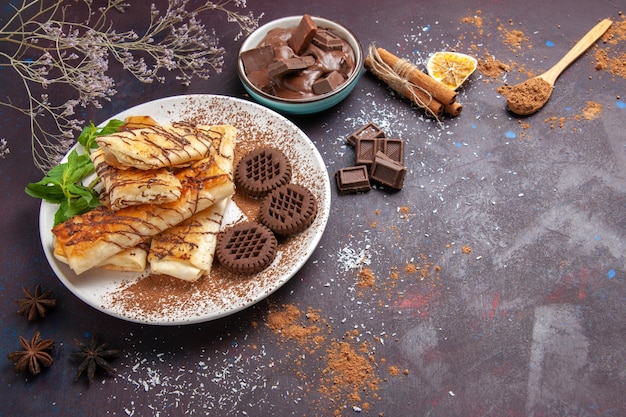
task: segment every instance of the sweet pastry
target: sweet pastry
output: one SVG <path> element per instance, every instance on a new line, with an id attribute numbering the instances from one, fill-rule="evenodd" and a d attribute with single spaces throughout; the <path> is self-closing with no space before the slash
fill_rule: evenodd
<path id="1" fill-rule="evenodd" d="M 148 244 L 144 243 L 141 243 L 134 247 L 126 249 L 104 260 L 100 264 L 96 265 L 104 270 L 108 270 L 124 272 L 143 272 L 147 266 Z"/>
<path id="2" fill-rule="evenodd" d="M 196 126 L 183 123 L 175 123 L 171 125 L 153 126 L 130 130 L 124 130 L 104 136 L 97 137 L 96 141 L 104 153 L 104 159 L 108 164 L 120 169 L 134 168 L 144 170 L 150 170 L 166 167 L 183 166 L 210 156 L 222 155 L 221 150 L 216 153 L 216 147 L 228 143 L 234 144 L 237 131 L 235 127 L 228 125 L 219 125 L 215 126 L 201 125 Z"/>
<path id="3" fill-rule="evenodd" d="M 310 190 L 300 185 L 294 184 L 287 184 L 276 189 L 266 196 L 262 203 L 259 216 L 259 220 L 276 234 L 283 236 L 288 236 L 301 232 L 309 227 L 312 223 L 317 213 L 317 202 L 314 196 Z"/>
<path id="4" fill-rule="evenodd" d="M 106 163 L 103 150 L 99 148 L 90 153 L 90 157 L 94 164 L 96 172 L 102 183 L 104 194 L 107 198 L 108 204 L 112 210 L 118 210 L 125 207 L 142 204 L 160 204 L 174 201 L 180 198 L 182 186 L 172 171 L 167 168 L 162 168 L 154 170 L 141 170 L 134 168 L 120 170 Z"/>
<path id="5" fill-rule="evenodd" d="M 234 194 L 234 184 L 231 176 L 222 170 L 213 158 L 207 158 L 177 172 L 176 176 L 182 184 L 181 198 L 175 201 L 158 205 L 146 204 L 127 207 L 116 211 L 101 206 L 84 214 L 75 216 L 53 228 L 54 240 L 54 256 L 63 262 L 67 263 L 77 275 L 98 265 L 103 260 L 145 241 L 171 227 L 176 225 L 217 202 Z"/>
<path id="6" fill-rule="evenodd" d="M 151 241 L 148 259 L 152 273 L 166 275 L 192 282 L 196 281 L 201 277 L 210 273 L 215 253 L 217 238 L 227 205 L 230 199 L 226 198 L 214 204 L 210 207 L 196 214 L 178 225 L 168 229 L 154 237 Z"/>
<path id="7" fill-rule="evenodd" d="M 216 250 L 216 256 L 219 262 L 229 271 L 240 274 L 253 274 L 261 271 L 271 264 L 275 257 L 278 243 L 276 238 L 272 231 L 262 224 L 255 222 L 241 222 L 227 229 L 219 235 Z"/>

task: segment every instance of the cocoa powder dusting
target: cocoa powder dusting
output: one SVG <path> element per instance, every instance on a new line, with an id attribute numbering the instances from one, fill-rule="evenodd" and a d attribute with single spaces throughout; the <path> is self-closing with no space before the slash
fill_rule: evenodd
<path id="1" fill-rule="evenodd" d="M 484 75 L 491 78 L 495 78 L 499 77 L 502 73 L 510 71 L 510 66 L 502 62 L 491 56 L 489 56 L 482 60 L 479 60 L 478 65 L 478 70 Z"/>
<path id="2" fill-rule="evenodd" d="M 375 283 L 375 276 L 373 272 L 370 268 L 364 268 L 358 272 L 358 276 L 360 280 L 357 284 L 360 288 L 373 287 L 374 287 Z"/>
<path id="3" fill-rule="evenodd" d="M 385 333 L 376 335 L 361 331 L 359 327 L 340 333 L 332 324 L 335 320 L 325 318 L 320 310 L 309 307 L 304 310 L 293 304 L 270 304 L 264 323 L 278 339 L 276 346 L 281 352 L 281 372 L 293 373 L 298 379 L 298 384 L 303 392 L 315 392 L 317 396 L 311 401 L 320 408 L 319 415 L 343 416 L 348 412 L 369 412 L 381 398 L 379 393 L 385 383 L 393 383 L 392 379 L 406 377 L 412 372 L 405 365 L 390 363 L 380 352 L 392 341 L 399 341 L 393 334 Z M 357 296 L 381 312 L 400 311 L 426 318 L 429 303 L 436 303 L 443 286 L 440 278 L 441 268 L 426 255 L 419 252 L 400 267 L 390 267 L 389 276 L 379 279 L 373 267 L 362 265 L 354 270 L 354 286 L 359 289 Z M 375 226 L 392 233 L 401 241 L 404 236 L 395 232 L 396 225 L 382 222 Z M 407 206 L 400 206 L 397 210 L 402 214 L 408 214 Z M 381 211 L 375 210 L 373 215 L 378 215 Z M 342 319 L 339 326 L 344 326 Z M 419 305 L 414 304 L 417 298 Z"/>
<path id="4" fill-rule="evenodd" d="M 583 118 L 586 120 L 592 120 L 596 118 L 601 114 L 602 110 L 602 104 L 591 101 L 587 101 L 586 106 L 583 110 Z"/>
<path id="5" fill-rule="evenodd" d="M 380 388 L 381 379 L 377 374 L 377 362 L 371 346 L 366 342 L 357 342 L 357 332 L 346 333 L 340 340 L 330 337 L 332 330 L 326 320 L 322 318 L 319 311 L 310 308 L 304 313 L 292 303 L 279 306 L 272 306 L 267 314 L 266 325 L 285 342 L 292 342 L 296 345 L 281 343 L 280 347 L 284 349 L 285 360 L 292 359 L 294 366 L 294 371 L 302 378 L 305 385 L 313 384 L 313 388 L 320 396 L 320 406 L 329 411 L 320 414 L 340 416 L 346 408 L 358 407 L 363 410 L 368 410 L 372 402 L 380 399 L 377 393 Z M 305 376 L 302 371 L 303 366 L 314 369 Z M 310 375 L 319 375 L 317 380 L 309 381 Z M 322 331 L 325 324 L 327 332 Z M 305 364 L 310 355 L 311 360 Z"/>
<path id="6" fill-rule="evenodd" d="M 477 10 L 473 16 L 468 16 L 461 19 L 461 22 L 475 25 L 478 28 L 482 28 L 483 24 L 483 20 L 481 16 L 480 17 L 481 11 L 482 10 Z"/>
<path id="7" fill-rule="evenodd" d="M 327 393 L 333 401 L 340 401 L 344 398 L 352 404 L 362 404 L 361 408 L 368 408 L 364 399 L 372 396 L 376 397 L 376 392 L 379 390 L 380 378 L 376 376 L 372 364 L 367 356 L 355 350 L 351 343 L 343 341 L 333 341 L 327 350 L 328 366 L 323 370 L 322 379 L 323 388 L 320 390 Z M 338 416 L 342 415 L 341 409 L 336 409 L 334 415 Z"/>
<path id="8" fill-rule="evenodd" d="M 594 46 L 596 63 L 595 68 L 598 70 L 606 70 L 611 74 L 622 78 L 626 78 L 626 53 L 613 51 L 613 47 L 619 43 L 626 40 L 626 17 L 623 15 L 621 21 L 614 21 L 609 28 L 601 38 L 601 43 Z"/>
<path id="9" fill-rule="evenodd" d="M 501 33 L 503 37 L 503 43 L 509 47 L 512 51 L 517 52 L 524 47 L 532 50 L 532 45 L 530 44 L 529 39 L 524 33 L 524 32 L 518 29 L 508 29 L 501 25 L 497 28 Z M 509 26 L 514 23 L 509 19 Z"/>
<path id="10" fill-rule="evenodd" d="M 602 104 L 592 101 L 587 101 L 585 106 L 580 113 L 566 116 L 568 117 L 560 116 L 561 117 L 551 116 L 544 119 L 544 122 L 550 125 L 551 129 L 555 129 L 557 128 L 562 129 L 572 122 L 576 123 L 577 122 L 593 120 L 600 116 L 603 110 Z M 573 130 L 576 131 L 579 127 L 574 126 Z"/>
<path id="11" fill-rule="evenodd" d="M 272 311 L 267 317 L 267 325 L 272 331 L 278 333 L 284 338 L 294 340 L 301 344 L 311 341 L 315 344 L 321 340 L 317 337 L 321 332 L 321 328 L 314 324 L 304 325 L 299 322 L 302 314 L 298 308 L 293 305 L 284 305 L 281 309 Z M 306 316 L 309 321 L 313 323 L 319 321 L 319 313 L 310 309 Z"/>

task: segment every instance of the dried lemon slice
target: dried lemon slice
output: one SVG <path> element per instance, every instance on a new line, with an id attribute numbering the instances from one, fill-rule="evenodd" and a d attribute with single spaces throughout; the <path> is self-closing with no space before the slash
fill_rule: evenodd
<path id="1" fill-rule="evenodd" d="M 456 89 L 461 86 L 466 79 L 474 72 L 477 67 L 477 60 L 473 57 L 465 54 L 453 52 L 437 52 L 429 57 L 427 64 L 427 71 L 430 76 L 452 89 Z"/>

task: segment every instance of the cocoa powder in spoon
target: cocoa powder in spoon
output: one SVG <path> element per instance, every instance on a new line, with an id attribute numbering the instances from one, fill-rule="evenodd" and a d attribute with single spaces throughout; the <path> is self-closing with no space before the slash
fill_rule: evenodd
<path id="1" fill-rule="evenodd" d="M 552 85 L 541 78 L 531 78 L 522 83 L 512 86 L 505 85 L 497 89 L 498 92 L 507 98 L 507 102 L 510 110 L 517 114 L 529 114 L 533 113 L 542 107 L 549 98 L 552 91 Z"/>

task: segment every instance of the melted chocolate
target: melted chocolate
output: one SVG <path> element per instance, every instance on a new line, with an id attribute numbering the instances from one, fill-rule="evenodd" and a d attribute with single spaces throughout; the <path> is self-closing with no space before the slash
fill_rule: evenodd
<path id="1" fill-rule="evenodd" d="M 252 83 L 267 93 L 281 98 L 294 99 L 312 98 L 318 96 L 313 90 L 313 84 L 334 71 L 338 71 L 346 80 L 355 70 L 355 53 L 347 41 L 341 38 L 342 46 L 336 49 L 324 49 L 311 42 L 304 50 L 301 55 L 297 55 L 289 45 L 289 41 L 293 35 L 296 28 L 277 28 L 270 30 L 263 40 L 259 43 L 258 48 L 270 45 L 274 51 L 274 62 L 291 58 L 311 56 L 315 59 L 314 63 L 305 69 L 288 73 L 277 77 L 269 77 L 267 67 L 247 74 Z"/>

